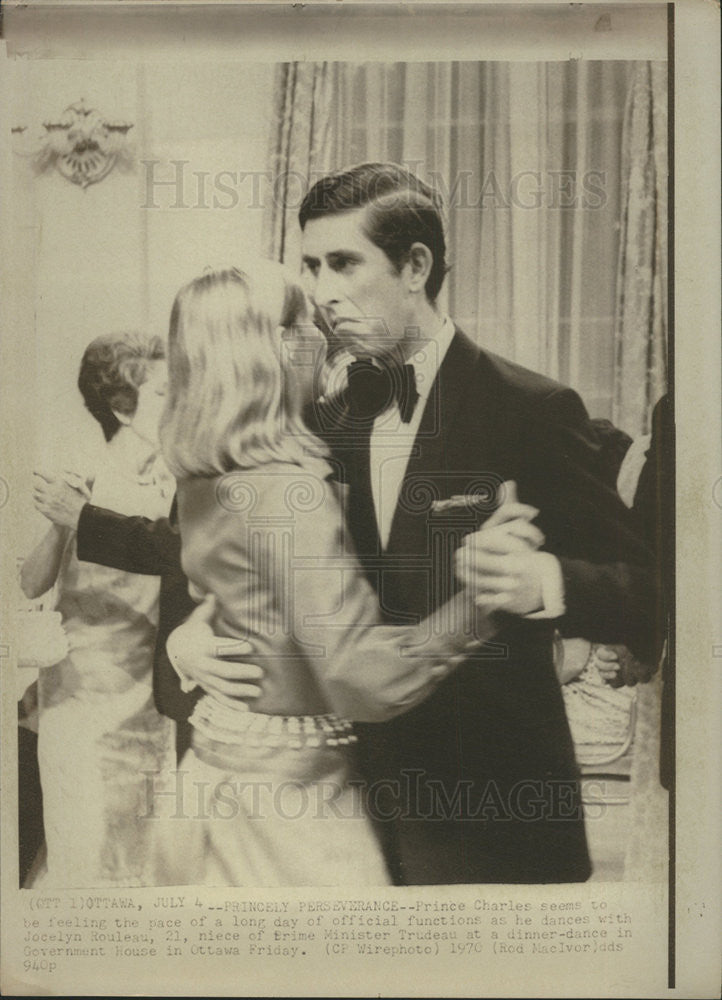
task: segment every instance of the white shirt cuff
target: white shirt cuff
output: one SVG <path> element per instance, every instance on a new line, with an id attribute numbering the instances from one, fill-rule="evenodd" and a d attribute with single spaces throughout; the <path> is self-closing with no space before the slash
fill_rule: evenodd
<path id="1" fill-rule="evenodd" d="M 560 562 L 552 553 L 537 553 L 541 570 L 541 579 L 543 608 L 524 617 L 531 619 L 553 619 L 563 616 L 566 611 L 563 576 Z"/>

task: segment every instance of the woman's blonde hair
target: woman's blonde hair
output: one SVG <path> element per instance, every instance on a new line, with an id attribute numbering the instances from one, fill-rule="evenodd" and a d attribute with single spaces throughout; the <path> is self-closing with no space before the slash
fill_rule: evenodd
<path id="1" fill-rule="evenodd" d="M 305 465 L 309 454 L 324 455 L 327 449 L 308 429 L 302 420 L 303 393 L 281 349 L 283 331 L 305 318 L 306 301 L 303 290 L 283 266 L 261 260 L 245 271 L 235 267 L 209 271 L 184 286 L 177 294 L 171 312 L 168 349 L 169 385 L 167 404 L 161 422 L 161 441 L 166 462 L 176 477 L 219 475 L 240 468 L 250 468 L 276 461 Z"/>

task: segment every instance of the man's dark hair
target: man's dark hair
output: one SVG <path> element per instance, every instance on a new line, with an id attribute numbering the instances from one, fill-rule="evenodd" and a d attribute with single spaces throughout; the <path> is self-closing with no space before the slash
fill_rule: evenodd
<path id="1" fill-rule="evenodd" d="M 433 264 L 425 288 L 428 301 L 435 302 L 448 269 L 446 262 L 446 247 L 442 217 L 442 202 L 438 193 L 399 164 L 370 162 L 357 165 L 343 171 L 326 176 L 317 181 L 305 196 L 299 212 L 299 220 L 302 231 L 308 221 L 331 214 L 338 214 L 367 206 L 364 230 L 367 237 L 384 252 L 398 272 L 408 260 L 411 246 L 418 242 L 428 247 L 433 256 Z"/>

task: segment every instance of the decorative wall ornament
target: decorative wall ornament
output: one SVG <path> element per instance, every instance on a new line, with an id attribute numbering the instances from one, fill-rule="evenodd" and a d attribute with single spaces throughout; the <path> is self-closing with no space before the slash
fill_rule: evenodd
<path id="1" fill-rule="evenodd" d="M 12 128 L 15 151 L 32 159 L 39 174 L 54 166 L 67 180 L 84 188 L 105 178 L 116 165 L 128 167 L 133 161 L 133 150 L 128 135 L 134 124 L 123 121 L 107 119 L 94 109 L 86 107 L 84 100 L 80 101 L 66 108 L 57 120 L 43 122 L 41 133 L 33 138 L 24 124 Z"/>

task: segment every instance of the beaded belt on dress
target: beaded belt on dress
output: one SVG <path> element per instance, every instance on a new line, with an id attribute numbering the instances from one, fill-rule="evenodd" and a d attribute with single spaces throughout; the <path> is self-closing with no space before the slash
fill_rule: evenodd
<path id="1" fill-rule="evenodd" d="M 199 700 L 189 720 L 194 728 L 210 739 L 220 742 L 236 744 L 242 742 L 252 746 L 282 746 L 294 749 L 325 746 L 331 747 L 344 746 L 357 742 L 351 722 L 332 714 L 305 716 L 272 715 L 247 711 L 238 711 L 221 704 L 208 695 Z"/>

